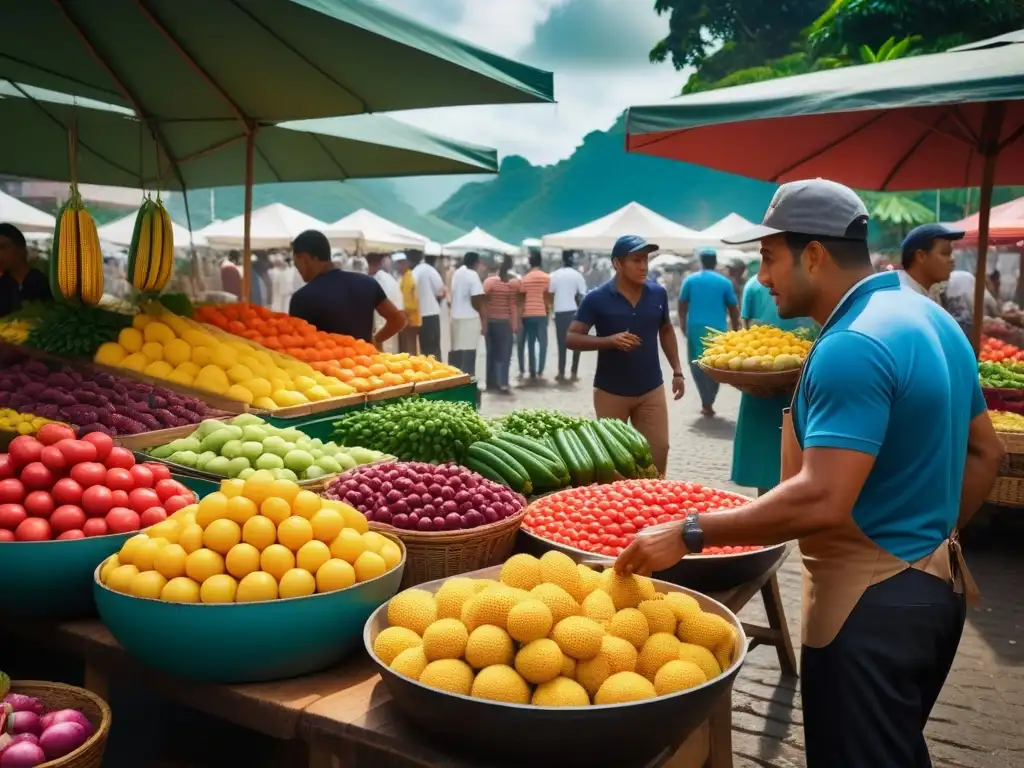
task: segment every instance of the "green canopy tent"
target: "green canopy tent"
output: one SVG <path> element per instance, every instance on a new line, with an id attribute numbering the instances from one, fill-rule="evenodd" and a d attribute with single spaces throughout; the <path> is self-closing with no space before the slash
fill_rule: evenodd
<path id="1" fill-rule="evenodd" d="M 906 190 L 979 186 L 981 190 L 978 273 L 972 342 L 979 348 L 989 219 L 993 185 L 1024 184 L 1024 46 L 1011 41 L 968 49 L 819 72 L 684 96 L 659 105 L 631 107 L 627 120 L 627 150 L 666 157 L 775 182 L 825 176 L 861 190 Z"/>
<path id="2" fill-rule="evenodd" d="M 245 134 L 246 212 L 250 211 L 257 132 L 267 123 L 396 110 L 474 104 L 547 102 L 553 100 L 552 73 L 522 65 L 432 29 L 368 0 L 37 0 L 0 0 L 5 42 L 0 53 L 0 78 L 130 108 L 145 125 L 166 157 L 172 159 L 167 121 L 236 121 Z M 172 161 L 171 170 L 181 187 L 185 185 L 181 168 Z"/>

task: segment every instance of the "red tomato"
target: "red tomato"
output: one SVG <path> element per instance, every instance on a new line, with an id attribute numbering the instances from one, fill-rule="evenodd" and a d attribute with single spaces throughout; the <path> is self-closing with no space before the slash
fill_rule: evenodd
<path id="1" fill-rule="evenodd" d="M 136 464 L 129 470 L 134 482 L 136 488 L 152 488 L 154 484 L 154 476 L 151 470 L 145 466 Z"/>
<path id="2" fill-rule="evenodd" d="M 177 495 L 176 496 L 172 496 L 163 502 L 163 508 L 168 515 L 172 514 L 194 502 L 193 496 Z"/>
<path id="3" fill-rule="evenodd" d="M 100 536 L 107 535 L 109 531 L 107 523 L 104 518 L 88 518 L 81 528 L 86 537 Z"/>
<path id="4" fill-rule="evenodd" d="M 81 529 L 87 519 L 86 513 L 80 507 L 72 505 L 64 505 L 54 510 L 50 517 L 50 524 L 55 532 L 60 533 L 73 529 Z"/>
<path id="5" fill-rule="evenodd" d="M 0 504 L 0 529 L 15 530 L 22 521 L 28 517 L 27 511 L 21 504 Z"/>
<path id="6" fill-rule="evenodd" d="M 22 435 L 13 439 L 8 448 L 8 454 L 16 467 L 24 467 L 31 463 L 39 461 L 40 456 L 43 446 L 35 437 L 28 435 Z"/>
<path id="7" fill-rule="evenodd" d="M 106 470 L 105 485 L 112 491 L 119 490 L 129 492 L 136 487 L 136 482 L 131 471 L 123 468 L 116 467 Z"/>
<path id="8" fill-rule="evenodd" d="M 168 479 L 170 478 L 170 470 L 166 465 L 155 462 L 146 462 L 142 465 L 150 469 L 153 474 L 155 482 Z"/>
<path id="9" fill-rule="evenodd" d="M 79 529 L 71 529 L 62 533 L 55 538 L 58 540 L 62 540 L 81 539 L 86 537 L 83 531 Z"/>
<path id="10" fill-rule="evenodd" d="M 51 446 L 64 439 L 75 439 L 75 433 L 73 429 L 67 425 L 56 423 L 46 423 L 36 432 L 36 437 L 41 444 L 45 446 Z"/>
<path id="11" fill-rule="evenodd" d="M 99 485 L 105 482 L 107 469 L 103 464 L 93 461 L 86 462 L 77 464 L 71 468 L 70 476 L 85 489 L 95 485 Z"/>
<path id="12" fill-rule="evenodd" d="M 0 528 L 0 543 L 11 542 L 15 542 L 15 536 L 14 532 L 6 529 Z"/>
<path id="13" fill-rule="evenodd" d="M 95 485 L 86 489 L 82 496 L 81 505 L 85 512 L 90 517 L 104 517 L 113 507 L 113 500 L 111 491 L 106 487 L 102 485 Z"/>
<path id="14" fill-rule="evenodd" d="M 65 439 L 55 445 L 62 453 L 70 464 L 74 465 L 77 464 L 96 461 L 97 455 L 96 448 L 91 443 L 75 439 Z"/>
<path id="15" fill-rule="evenodd" d="M 131 509 L 120 507 L 115 507 L 109 511 L 105 518 L 110 533 L 126 533 L 139 530 L 140 526 L 140 517 L 138 513 Z"/>
<path id="16" fill-rule="evenodd" d="M 51 492 L 54 499 L 58 505 L 67 504 L 79 504 L 83 493 L 83 488 L 78 482 L 68 476 L 59 480 L 55 483 Z"/>
<path id="17" fill-rule="evenodd" d="M 52 531 L 50 523 L 46 520 L 41 518 L 26 518 L 17 527 L 14 532 L 15 539 L 22 542 L 35 541 L 45 541 L 52 539 Z"/>
<path id="18" fill-rule="evenodd" d="M 85 442 L 92 444 L 96 449 L 97 453 L 96 460 L 104 462 L 114 445 L 112 437 L 102 432 L 92 432 L 80 438 Z"/>
<path id="19" fill-rule="evenodd" d="M 20 474 L 20 478 L 26 489 L 30 490 L 49 489 L 54 485 L 56 479 L 53 473 L 41 461 L 34 461 L 23 467 Z"/>
<path id="20" fill-rule="evenodd" d="M 15 476 L 16 472 L 14 463 L 8 453 L 0 453 L 0 480 L 7 479 Z"/>
<path id="21" fill-rule="evenodd" d="M 156 492 L 161 500 L 164 501 L 174 496 L 182 495 L 182 485 L 177 481 L 170 479 L 162 479 L 157 482 L 155 488 Z"/>
<path id="22" fill-rule="evenodd" d="M 112 493 L 112 501 L 114 507 L 129 507 L 129 492 L 124 490 L 114 490 Z"/>
<path id="23" fill-rule="evenodd" d="M 117 446 L 113 446 L 104 461 L 108 469 L 118 467 L 126 469 L 130 469 L 136 464 L 135 459 L 130 450 Z"/>
<path id="24" fill-rule="evenodd" d="M 168 514 L 162 506 L 154 506 L 143 511 L 140 516 L 140 520 L 141 526 L 145 528 L 154 525 L 167 519 Z"/>
<path id="25" fill-rule="evenodd" d="M 129 506 L 134 510 L 140 514 L 151 507 L 162 506 L 159 497 L 154 490 L 146 488 L 137 488 L 129 493 Z"/>
<path id="26" fill-rule="evenodd" d="M 27 494 L 24 503 L 25 510 L 29 515 L 39 517 L 49 517 L 56 506 L 55 502 L 51 494 L 45 491 L 37 490 Z"/>
<path id="27" fill-rule="evenodd" d="M 54 473 L 61 474 L 67 469 L 69 463 L 60 450 L 54 445 L 48 445 L 41 450 L 40 457 L 40 461 L 49 469 Z"/>

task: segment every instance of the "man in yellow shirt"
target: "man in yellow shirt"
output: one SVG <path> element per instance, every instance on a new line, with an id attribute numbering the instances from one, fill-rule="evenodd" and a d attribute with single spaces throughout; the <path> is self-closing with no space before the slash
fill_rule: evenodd
<path id="1" fill-rule="evenodd" d="M 403 297 L 404 307 L 408 322 L 406 326 L 399 334 L 399 353 L 418 354 L 418 335 L 422 321 L 419 311 L 417 288 L 416 280 L 410 267 L 409 261 L 405 253 L 397 253 L 392 255 L 392 261 L 399 274 L 399 286 Z"/>

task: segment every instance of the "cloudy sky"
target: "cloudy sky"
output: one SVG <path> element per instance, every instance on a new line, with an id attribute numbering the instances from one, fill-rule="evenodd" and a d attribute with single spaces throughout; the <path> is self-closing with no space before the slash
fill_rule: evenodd
<path id="1" fill-rule="evenodd" d="M 396 117 L 451 136 L 497 148 L 500 155 L 520 154 L 535 164 L 549 164 L 568 157 L 589 131 L 607 129 L 621 111 L 629 105 L 657 102 L 677 95 L 688 73 L 674 71 L 670 64 L 655 65 L 648 62 L 648 50 L 667 33 L 668 18 L 654 14 L 652 0 L 382 0 L 380 1 L 421 21 L 509 57 L 554 72 L 556 104 L 457 108 L 403 112 Z"/>

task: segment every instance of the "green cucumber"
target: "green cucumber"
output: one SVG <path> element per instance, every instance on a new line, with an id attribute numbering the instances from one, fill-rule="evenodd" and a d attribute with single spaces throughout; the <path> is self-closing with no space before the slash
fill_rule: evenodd
<path id="1" fill-rule="evenodd" d="M 527 493 L 533 488 L 528 471 L 519 461 L 498 446 L 486 441 L 479 441 L 470 447 L 470 455 L 487 464 L 509 480 L 509 486 L 521 493 Z"/>
<path id="2" fill-rule="evenodd" d="M 612 482 L 615 478 L 615 465 L 610 455 L 594 431 L 590 423 L 578 426 L 575 431 L 583 444 L 586 451 L 592 458 L 595 472 L 595 477 L 598 482 Z"/>
<path id="3" fill-rule="evenodd" d="M 637 468 L 635 460 L 624 444 L 612 431 L 609 427 L 598 420 L 590 425 L 599 439 L 606 449 L 611 457 L 617 472 L 625 478 L 635 478 L 637 474 Z"/>
<path id="4" fill-rule="evenodd" d="M 571 441 L 569 432 L 565 430 L 560 430 L 554 437 L 555 442 L 558 447 L 571 476 L 572 481 L 576 486 L 584 484 L 586 478 L 585 469 L 585 465 L 581 457 L 578 456 Z"/>
<path id="5" fill-rule="evenodd" d="M 617 420 L 608 420 L 623 437 L 632 454 L 638 465 L 646 467 L 653 464 L 653 458 L 651 453 L 649 444 L 645 436 L 629 423 Z"/>
<path id="6" fill-rule="evenodd" d="M 552 450 L 542 442 L 532 438 L 508 433 L 500 433 L 496 436 L 505 441 L 519 446 L 532 454 L 538 455 L 548 460 L 548 462 L 557 464 L 562 463 L 560 458 L 556 452 Z"/>
<path id="7" fill-rule="evenodd" d="M 499 484 L 511 487 L 506 479 L 495 470 L 488 465 L 472 458 L 465 459 L 465 466 L 472 471 L 482 476 L 487 479 Z"/>
<path id="8" fill-rule="evenodd" d="M 490 442 L 501 448 L 518 460 L 528 472 L 532 483 L 535 490 L 551 488 L 558 488 L 563 486 L 562 480 L 551 468 L 547 463 L 534 454 L 514 443 L 505 441 L 501 436 L 494 436 Z"/>
<path id="9" fill-rule="evenodd" d="M 570 429 L 562 430 L 566 442 L 576 458 L 577 470 L 573 472 L 573 481 L 578 486 L 585 486 L 594 482 L 594 470 L 593 461 L 587 452 L 582 442 L 576 433 Z"/>

